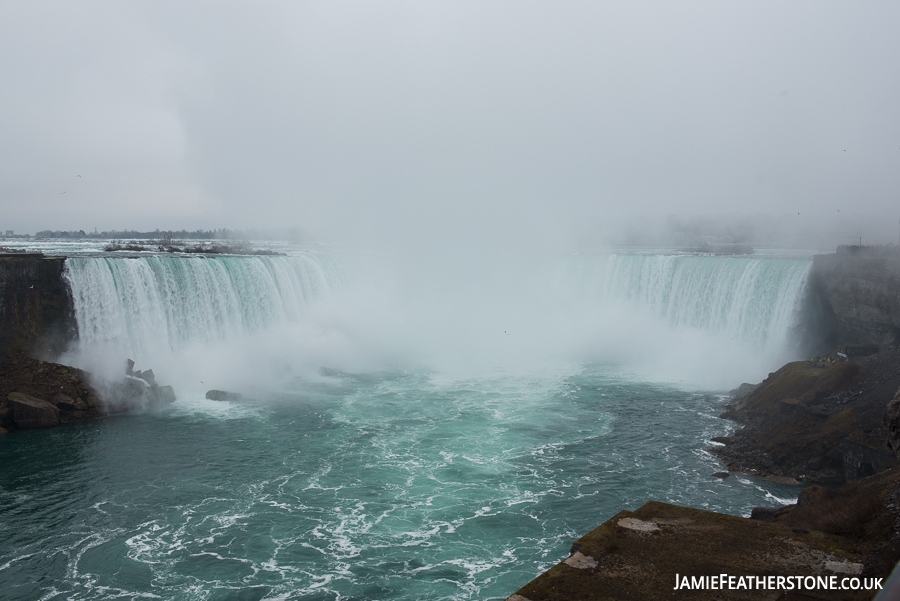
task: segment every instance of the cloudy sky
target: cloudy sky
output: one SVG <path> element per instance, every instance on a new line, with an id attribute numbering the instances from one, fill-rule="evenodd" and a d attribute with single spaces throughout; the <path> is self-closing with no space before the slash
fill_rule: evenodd
<path id="1" fill-rule="evenodd" d="M 452 230 L 487 236 L 501 227 L 532 234 L 541 230 L 595 227 L 638 216 L 763 213 L 784 216 L 827 215 L 831 221 L 859 216 L 896 227 L 900 212 L 900 35 L 900 4 L 893 2 L 587 2 L 477 1 L 165 2 L 111 1 L 0 3 L 0 230 L 297 227 L 330 235 L 383 236 Z"/>

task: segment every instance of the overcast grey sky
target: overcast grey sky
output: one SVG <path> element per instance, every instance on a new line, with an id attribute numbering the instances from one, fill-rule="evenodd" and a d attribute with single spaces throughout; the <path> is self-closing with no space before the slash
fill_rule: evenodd
<path id="1" fill-rule="evenodd" d="M 619 215 L 755 213 L 867 215 L 895 227 L 900 213 L 900 2 L 582 2 L 482 1 L 162 2 L 113 0 L 76 2 L 0 1 L 0 229 L 174 229 L 300 226 L 317 232 L 390 235 L 456 230 L 489 237 L 500 227 L 528 233 L 605 223 Z"/>

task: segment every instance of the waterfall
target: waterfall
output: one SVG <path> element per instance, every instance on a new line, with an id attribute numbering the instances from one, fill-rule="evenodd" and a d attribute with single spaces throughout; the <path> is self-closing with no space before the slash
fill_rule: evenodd
<path id="1" fill-rule="evenodd" d="M 79 338 L 81 345 L 114 345 L 131 354 L 139 355 L 154 351 L 176 350 L 191 342 L 211 342 L 242 334 L 252 333 L 279 323 L 297 321 L 309 301 L 327 294 L 337 277 L 333 265 L 312 253 L 293 256 L 210 256 L 84 257 L 67 259 L 65 275 L 72 293 Z"/>
<path id="2" fill-rule="evenodd" d="M 346 261 L 327 254 L 299 253 L 292 256 L 93 256 L 68 258 L 65 275 L 72 291 L 79 341 L 72 363 L 96 370 L 91 357 L 107 358 L 110 365 L 118 366 L 125 356 L 162 368 L 186 381 L 194 374 L 216 372 L 217 383 L 242 376 L 272 381 L 281 373 L 313 373 L 321 367 L 364 370 L 423 364 L 440 369 L 455 365 L 516 368 L 563 360 L 628 364 L 655 372 L 659 378 L 718 386 L 755 378 L 800 355 L 797 326 L 802 322 L 810 261 L 772 258 L 626 254 L 573 256 L 563 264 L 568 285 L 560 285 L 559 271 L 529 273 L 540 284 L 531 294 L 511 295 L 474 285 L 453 287 L 457 280 L 438 270 L 420 275 L 438 291 L 392 288 L 396 281 L 368 268 L 345 278 Z"/>
<path id="3" fill-rule="evenodd" d="M 781 350 L 791 343 L 789 336 L 800 318 L 811 261 L 792 259 L 674 255 L 615 254 L 606 256 L 577 255 L 571 263 L 571 275 L 581 294 L 599 304 L 602 310 L 609 310 L 610 305 L 622 303 L 651 314 L 673 327 L 681 326 L 724 335 L 760 351 Z"/>

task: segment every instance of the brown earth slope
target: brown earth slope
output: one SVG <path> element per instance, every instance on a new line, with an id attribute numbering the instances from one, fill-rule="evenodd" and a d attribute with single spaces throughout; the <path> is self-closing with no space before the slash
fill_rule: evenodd
<path id="1" fill-rule="evenodd" d="M 864 557 L 852 550 L 843 538 L 826 533 L 650 501 L 634 512 L 624 510 L 574 543 L 570 556 L 522 588 L 506 601 L 580 601 L 684 599 L 749 599 L 871 599 L 874 591 L 822 590 L 759 590 L 756 578 L 787 576 L 849 578 L 873 579 L 886 577 L 867 568 Z M 674 590 L 681 577 L 717 576 L 721 574 L 734 575 L 733 588 L 728 584 L 707 590 Z M 737 577 L 744 577 L 743 587 Z"/>

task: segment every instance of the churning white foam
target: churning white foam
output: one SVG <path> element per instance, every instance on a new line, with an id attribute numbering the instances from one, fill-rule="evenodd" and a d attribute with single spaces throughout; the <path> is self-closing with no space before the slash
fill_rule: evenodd
<path id="1" fill-rule="evenodd" d="M 553 365 L 589 362 L 629 365 L 640 377 L 710 388 L 732 387 L 737 381 L 758 379 L 793 354 L 791 335 L 804 299 L 809 261 L 767 258 L 673 255 L 577 254 L 561 261 L 544 261 L 503 276 L 501 283 L 487 281 L 483 266 L 467 279 L 464 268 L 452 273 L 417 272 L 400 277 L 373 258 L 349 285 L 346 266 L 329 254 L 305 252 L 289 256 L 213 257 L 167 256 L 69 258 L 66 275 L 72 290 L 80 342 L 67 361 L 102 373 L 102 362 L 119 369 L 126 356 L 192 390 L 207 388 L 277 387 L 277 383 L 298 376 L 311 378 L 322 368 L 347 372 L 424 366 L 463 376 L 473 370 L 544 370 Z"/>

